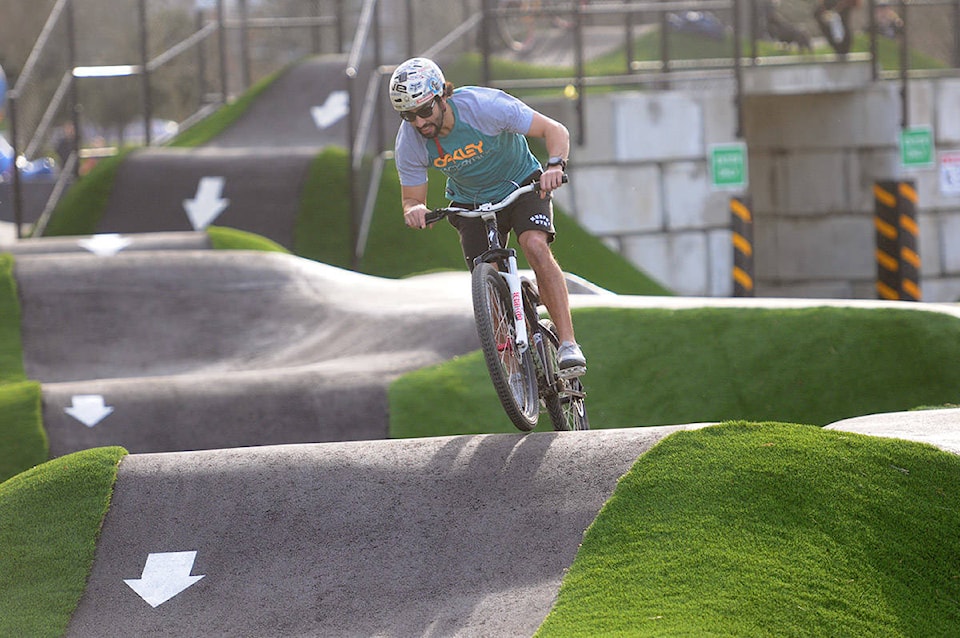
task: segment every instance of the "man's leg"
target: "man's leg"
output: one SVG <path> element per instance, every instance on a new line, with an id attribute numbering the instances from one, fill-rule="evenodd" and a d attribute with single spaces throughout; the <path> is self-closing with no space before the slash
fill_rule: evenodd
<path id="1" fill-rule="evenodd" d="M 556 327 L 560 340 L 575 342 L 574 330 L 570 310 L 568 294 L 564 275 L 551 250 L 548 241 L 548 236 L 544 231 L 528 230 L 519 235 L 518 240 L 526 258 L 535 273 L 540 296 Z"/>

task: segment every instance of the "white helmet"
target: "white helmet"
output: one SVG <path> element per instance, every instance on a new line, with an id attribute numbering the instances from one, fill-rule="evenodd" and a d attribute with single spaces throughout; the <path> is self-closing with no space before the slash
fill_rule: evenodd
<path id="1" fill-rule="evenodd" d="M 399 112 L 415 110 L 429 103 L 437 96 L 442 96 L 444 92 L 445 80 L 441 70 L 432 60 L 417 57 L 409 59 L 398 66 L 392 75 L 389 86 L 390 99 L 394 109 Z"/>

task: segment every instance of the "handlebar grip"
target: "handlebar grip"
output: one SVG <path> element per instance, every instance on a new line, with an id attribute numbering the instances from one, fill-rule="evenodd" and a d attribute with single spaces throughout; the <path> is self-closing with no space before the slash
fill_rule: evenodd
<path id="1" fill-rule="evenodd" d="M 569 178 L 567 173 L 563 173 L 562 178 L 562 184 L 566 184 L 569 183 Z M 539 182 L 535 182 L 535 191 L 539 192 L 540 190 Z"/>

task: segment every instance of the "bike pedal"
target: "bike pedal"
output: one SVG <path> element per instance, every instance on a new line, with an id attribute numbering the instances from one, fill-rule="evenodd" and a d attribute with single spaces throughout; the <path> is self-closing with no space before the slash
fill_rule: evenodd
<path id="1" fill-rule="evenodd" d="M 586 373 L 586 366 L 573 366 L 571 367 L 558 369 L 559 376 L 564 379 L 569 379 L 579 377 Z"/>

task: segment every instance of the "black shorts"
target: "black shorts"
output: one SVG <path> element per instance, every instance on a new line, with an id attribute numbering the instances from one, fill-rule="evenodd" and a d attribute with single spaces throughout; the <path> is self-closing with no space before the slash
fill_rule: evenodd
<path id="1" fill-rule="evenodd" d="M 552 196 L 541 198 L 539 193 L 531 192 L 523 195 L 511 205 L 498 212 L 497 217 L 501 245 L 506 246 L 511 229 L 517 237 L 528 230 L 538 230 L 548 234 L 548 243 L 555 239 L 555 229 L 553 223 Z M 447 218 L 458 231 L 463 252 L 468 267 L 472 272 L 474 265 L 474 259 L 489 249 L 483 220 L 479 218 L 465 218 L 454 215 Z M 451 206 L 472 209 L 473 205 L 454 202 Z M 539 178 L 539 173 L 525 180 L 523 185 Z"/>

